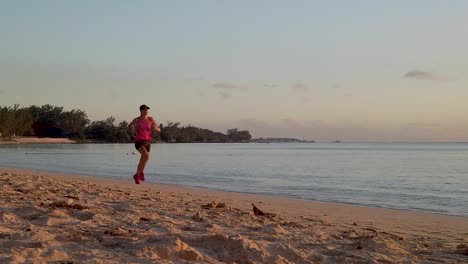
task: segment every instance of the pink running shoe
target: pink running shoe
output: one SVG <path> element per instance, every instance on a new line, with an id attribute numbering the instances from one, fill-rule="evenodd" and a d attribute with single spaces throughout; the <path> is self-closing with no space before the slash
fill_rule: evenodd
<path id="1" fill-rule="evenodd" d="M 139 174 L 135 174 L 133 177 L 135 181 L 135 184 L 140 184 L 140 179 L 138 175 Z"/>
<path id="2" fill-rule="evenodd" d="M 141 181 L 145 181 L 145 176 L 143 172 L 142 171 L 139 175 L 139 178 Z"/>

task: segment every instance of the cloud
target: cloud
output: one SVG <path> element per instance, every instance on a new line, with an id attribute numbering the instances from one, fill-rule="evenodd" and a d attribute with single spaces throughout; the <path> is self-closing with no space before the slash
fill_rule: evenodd
<path id="1" fill-rule="evenodd" d="M 244 91 L 248 90 L 248 87 L 243 85 L 237 85 L 227 82 L 217 82 L 212 85 L 213 88 L 218 89 L 218 93 L 221 97 L 225 99 L 229 99 L 233 96 L 232 92 L 236 90 Z"/>
<path id="2" fill-rule="evenodd" d="M 279 85 L 275 84 L 264 84 L 264 87 L 269 88 L 275 88 L 279 87 Z"/>
<path id="3" fill-rule="evenodd" d="M 295 83 L 291 85 L 291 89 L 296 92 L 306 92 L 310 90 L 310 88 L 305 84 L 301 82 L 297 82 L 299 83 Z"/>
<path id="4" fill-rule="evenodd" d="M 426 71 L 418 70 L 410 70 L 412 71 L 408 71 L 404 76 L 404 78 L 412 79 L 423 80 L 436 81 L 440 79 L 434 74 L 434 73 Z"/>
<path id="5" fill-rule="evenodd" d="M 232 90 L 244 90 L 244 91 L 248 89 L 248 87 L 244 85 L 236 85 L 231 83 L 225 82 L 218 82 L 213 84 L 213 87 L 217 89 Z"/>
<path id="6" fill-rule="evenodd" d="M 219 91 L 219 95 L 223 98 L 225 99 L 229 99 L 232 98 L 232 94 L 229 92 L 223 91 Z"/>
<path id="7" fill-rule="evenodd" d="M 219 89 L 233 89 L 236 87 L 232 84 L 223 82 L 220 82 L 213 84 L 213 87 Z"/>
<path id="8" fill-rule="evenodd" d="M 188 82 L 194 82 L 203 81 L 207 80 L 203 77 L 188 77 L 183 79 L 185 80 L 183 81 Z"/>

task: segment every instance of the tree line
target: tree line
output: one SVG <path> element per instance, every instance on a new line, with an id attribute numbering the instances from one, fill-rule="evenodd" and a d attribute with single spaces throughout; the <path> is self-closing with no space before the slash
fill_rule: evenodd
<path id="1" fill-rule="evenodd" d="M 82 142 L 99 142 L 128 143 L 133 141 L 128 129 L 128 124 L 125 120 L 117 124 L 114 117 L 110 117 L 104 120 L 96 121 L 91 122 L 84 111 L 78 109 L 74 109 L 70 111 L 65 111 L 63 107 L 48 105 L 38 106 L 21 107 L 17 104 L 12 107 L 0 106 L 0 135 L 5 138 L 10 138 L 14 136 L 31 136 L 61 138 L 61 137 L 70 138 Z M 249 131 L 243 130 L 239 130 L 236 128 L 230 129 L 225 133 L 217 132 L 189 125 L 187 126 L 181 126 L 179 122 L 167 122 L 167 125 L 160 124 L 161 133 L 157 133 L 153 132 L 153 138 L 156 142 L 179 143 L 208 143 L 231 142 L 249 142 L 251 138 Z"/>

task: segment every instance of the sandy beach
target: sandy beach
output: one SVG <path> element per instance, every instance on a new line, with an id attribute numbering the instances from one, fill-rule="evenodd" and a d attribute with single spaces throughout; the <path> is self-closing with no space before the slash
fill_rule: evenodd
<path id="1" fill-rule="evenodd" d="M 77 143 L 76 141 L 66 138 L 54 138 L 46 137 L 42 138 L 38 137 L 15 137 L 8 140 L 2 140 L 0 137 L 0 144 L 70 144 Z"/>
<path id="2" fill-rule="evenodd" d="M 68 263 L 185 263 L 189 262 L 210 263 L 468 263 L 468 218 L 409 211 L 367 207 L 256 195 L 205 190 L 172 185 L 151 184 L 144 182 L 138 186 L 131 181 L 103 178 L 10 168 L 0 168 L 0 263 L 41 263 L 45 262 Z M 252 203 L 261 210 L 267 215 L 254 215 Z"/>

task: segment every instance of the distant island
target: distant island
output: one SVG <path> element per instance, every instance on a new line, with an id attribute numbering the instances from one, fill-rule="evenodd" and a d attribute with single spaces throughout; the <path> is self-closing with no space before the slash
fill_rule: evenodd
<path id="1" fill-rule="evenodd" d="M 257 138 L 249 140 L 254 143 L 315 143 L 315 141 L 303 140 L 298 139 L 294 138 Z"/>
<path id="2" fill-rule="evenodd" d="M 50 105 L 22 107 L 15 105 L 12 107 L 0 106 L 0 143 L 47 143 L 51 142 L 55 143 L 62 142 L 73 143 L 129 143 L 134 142 L 128 130 L 128 123 L 125 121 L 116 124 L 116 119 L 112 116 L 104 120 L 90 121 L 85 112 L 79 109 L 74 109 L 70 111 L 65 111 L 62 107 Z M 153 133 L 153 141 L 164 143 L 249 143 L 252 137 L 249 131 L 235 128 L 228 129 L 226 133 L 216 132 L 208 129 L 200 128 L 191 125 L 181 126 L 179 122 L 168 122 L 164 125 L 159 123 L 161 133 Z"/>

